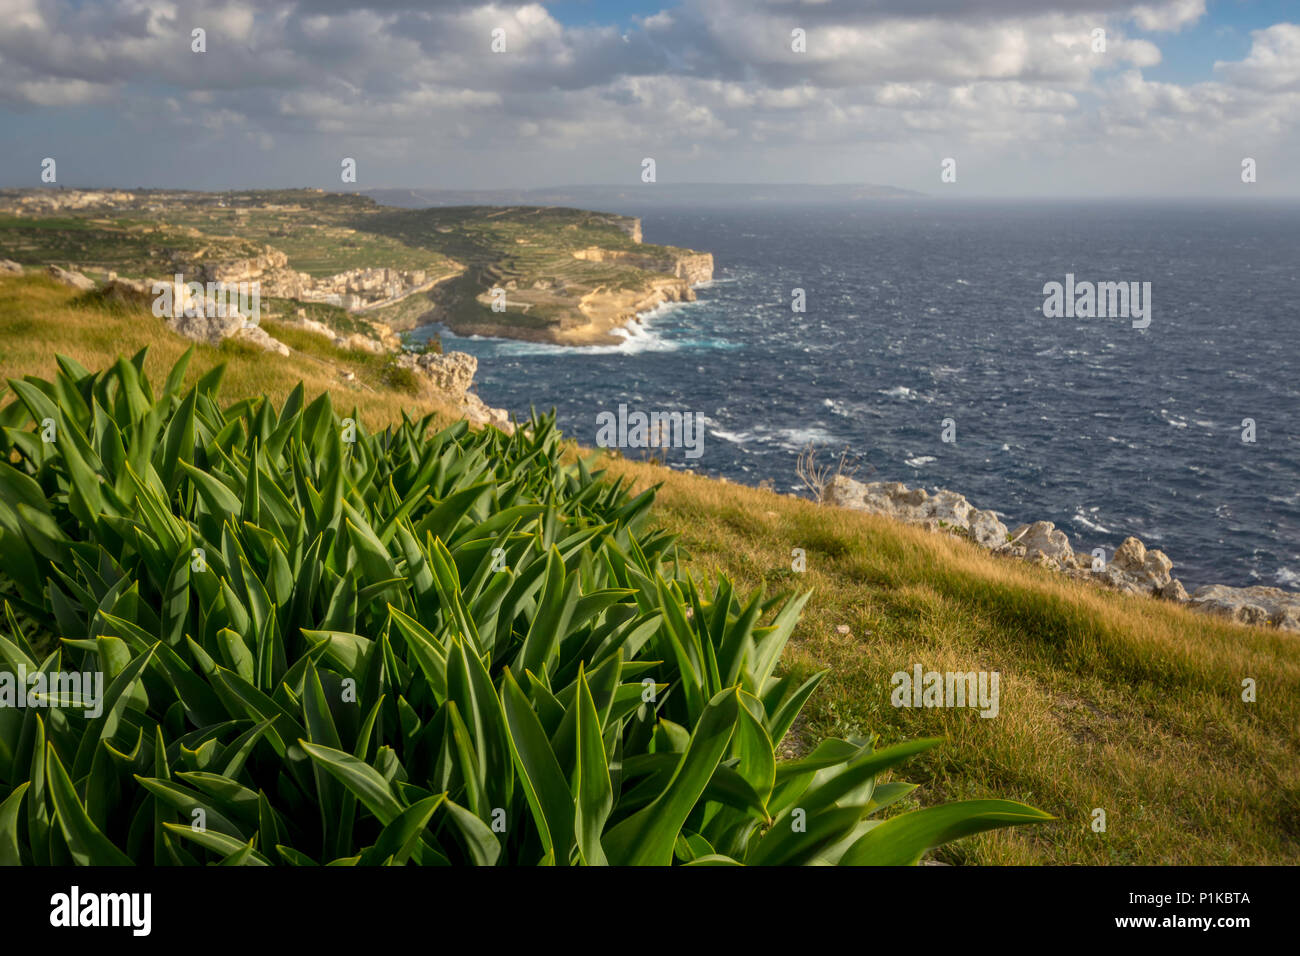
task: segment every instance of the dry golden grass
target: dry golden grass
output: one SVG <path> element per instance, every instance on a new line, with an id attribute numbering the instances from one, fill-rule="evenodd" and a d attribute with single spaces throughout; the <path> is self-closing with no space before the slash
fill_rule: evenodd
<path id="1" fill-rule="evenodd" d="M 120 355 L 130 356 L 148 345 L 146 372 L 158 383 L 191 343 L 167 330 L 162 320 L 145 311 L 119 306 L 86 307 L 75 291 L 43 277 L 29 276 L 19 279 L 0 279 L 0 382 L 30 374 L 50 378 L 57 370 L 55 356 L 66 355 L 92 371 L 104 367 Z M 375 355 L 339 350 L 323 337 L 264 321 L 267 331 L 299 350 L 286 357 L 230 341 L 219 348 L 198 345 L 186 378 L 190 384 L 217 364 L 228 363 L 221 394 L 232 400 L 252 395 L 268 395 L 279 404 L 300 380 L 309 396 L 329 390 L 336 409 L 342 414 L 355 406 L 367 428 L 380 428 L 399 419 L 403 409 L 412 417 L 432 411 L 452 419 L 454 412 L 430 392 L 412 394 L 385 387 Z M 351 370 L 357 380 L 345 383 L 342 375 Z M 9 400 L 6 384 L 0 402 Z"/>
<path id="2" fill-rule="evenodd" d="M 616 458 L 606 460 L 610 473 L 643 486 L 661 483 L 655 520 L 679 534 L 697 578 L 726 574 L 742 587 L 814 592 L 782 666 L 801 675 L 831 669 L 797 729 L 803 747 L 830 733 L 879 733 L 885 742 L 919 736 L 943 737 L 945 744 L 903 767 L 902 777 L 922 785 L 913 804 L 930 805 L 945 799 L 997 796 L 1024 800 L 1060 818 L 1046 826 L 1000 831 L 951 845 L 941 858 L 966 863 L 1300 863 L 1300 639 L 1276 632 L 1228 625 L 1151 599 L 1120 596 L 1008 559 L 994 558 L 964 540 L 914 529 L 888 520 Z M 76 307 L 72 292 L 42 279 L 0 280 L 0 374 L 51 376 L 56 352 L 96 369 L 149 344 L 149 372 L 159 377 L 187 346 L 149 315 Z M 190 376 L 228 360 L 223 394 L 229 399 L 266 393 L 278 401 L 301 379 L 310 394 L 330 389 L 337 409 L 356 407 L 370 428 L 438 406 L 430 399 L 388 390 L 376 376 L 374 360 L 305 336 L 290 343 L 310 352 L 286 358 L 240 348 L 198 348 Z M 927 670 L 1000 672 L 1000 715 L 986 720 L 973 710 L 894 708 L 890 703 L 890 675 L 919 663 Z M 807 572 L 791 572 L 791 549 L 806 549 Z M 1241 701 L 1242 679 L 1257 681 L 1258 702 Z M 1107 812 L 1106 833 L 1089 828 L 1094 807 Z M 340 381 L 345 367 L 370 387 Z"/>
<path id="3" fill-rule="evenodd" d="M 956 863 L 1300 863 L 1300 637 L 1232 625 L 1150 598 L 1120 595 L 1009 559 L 996 558 L 958 537 L 927 532 L 881 518 L 616 458 L 607 466 L 639 487 L 659 483 L 657 520 L 680 534 L 693 573 L 726 574 L 743 586 L 813 591 L 783 666 L 804 676 L 827 667 L 831 672 L 805 712 L 806 742 L 846 731 L 877 733 L 887 742 L 918 736 L 942 736 L 946 743 L 903 769 L 902 777 L 921 784 L 919 802 L 995 796 L 1024 800 L 1059 816 L 1054 824 L 991 834 L 953 845 L 941 856 Z M 927 670 L 1000 672 L 1000 714 L 982 719 L 975 710 L 894 708 L 890 703 L 891 675 L 920 663 Z M 793 548 L 806 549 L 807 572 L 791 572 Z M 1258 701 L 1242 702 L 1242 679 L 1256 680 Z M 1106 810 L 1106 833 L 1090 829 L 1094 807 Z"/>

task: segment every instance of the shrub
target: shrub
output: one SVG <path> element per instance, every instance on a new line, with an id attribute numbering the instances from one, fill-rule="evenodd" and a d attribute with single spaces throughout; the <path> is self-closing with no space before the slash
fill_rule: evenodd
<path id="1" fill-rule="evenodd" d="M 914 863 L 929 846 L 979 830 L 1048 818 L 1018 802 L 966 801 L 875 820 L 874 814 L 913 789 L 875 777 L 934 742 L 914 741 L 877 751 L 870 740 L 827 739 L 801 760 L 777 761 L 774 750 L 817 685 L 773 674 L 806 597 L 740 598 L 725 579 L 706 591 L 681 571 L 670 536 L 643 528 L 653 491 L 634 496 L 578 463 L 563 466 L 554 418 L 538 417 L 512 436 L 459 424 L 430 435 L 430 419 L 407 419 L 377 435 L 334 413 L 327 393 L 306 405 L 301 385 L 278 411 L 266 399 L 217 404 L 220 367 L 183 391 L 187 354 L 155 395 L 139 354 L 95 375 L 62 357 L 57 379 L 10 381 L 17 399 L 0 410 L 0 585 L 7 596 L 0 656 L 9 673 L 103 672 L 103 694 L 35 695 L 36 707 L 0 707 L 0 864 L 421 864 Z"/>
<path id="2" fill-rule="evenodd" d="M 410 368 L 397 365 L 396 356 L 392 356 L 384 363 L 381 379 L 388 387 L 416 396 L 420 391 L 420 381 L 416 372 Z"/>

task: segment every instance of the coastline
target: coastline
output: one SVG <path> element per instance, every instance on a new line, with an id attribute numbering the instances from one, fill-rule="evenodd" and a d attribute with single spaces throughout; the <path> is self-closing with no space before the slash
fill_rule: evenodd
<path id="1" fill-rule="evenodd" d="M 695 288 L 712 280 L 713 261 L 711 254 L 691 253 L 708 260 L 707 275 L 696 275 L 694 282 L 684 276 L 657 274 L 644 286 L 634 289 L 610 290 L 600 288 L 582 296 L 575 307 L 557 323 L 542 325 L 526 325 L 516 322 L 482 320 L 478 318 L 463 320 L 450 315 L 445 305 L 437 306 L 425 315 L 429 321 L 418 325 L 443 325 L 459 336 L 482 336 L 574 347 L 620 345 L 627 338 L 617 333 L 640 323 L 643 317 L 665 304 L 696 301 Z"/>
<path id="2" fill-rule="evenodd" d="M 1285 632 L 1300 633 L 1300 592 L 1262 585 L 1239 587 L 1215 583 L 1195 587 L 1190 596 L 1173 573 L 1174 563 L 1162 550 L 1147 547 L 1137 536 L 1128 536 L 1108 559 L 1102 547 L 1083 554 L 1076 553 L 1066 533 L 1049 521 L 1025 522 L 1009 530 L 995 511 L 978 509 L 959 493 L 941 488 L 932 494 L 921 487 L 911 488 L 900 482 L 860 482 L 838 473 L 825 482 L 818 499 L 833 506 L 872 513 L 933 531 L 956 534 L 997 556 L 1021 560 L 1081 581 L 1123 593 L 1149 596 L 1241 624 L 1270 627 Z"/>

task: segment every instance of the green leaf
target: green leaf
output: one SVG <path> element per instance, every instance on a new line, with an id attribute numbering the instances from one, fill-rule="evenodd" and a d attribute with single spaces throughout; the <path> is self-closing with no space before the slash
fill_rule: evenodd
<path id="1" fill-rule="evenodd" d="M 861 837 L 841 858 L 841 865 L 915 865 L 927 850 L 959 838 L 1001 827 L 1051 821 L 1053 816 L 1018 802 L 1002 800 L 964 800 L 914 811 L 887 819 Z"/>
<path id="2" fill-rule="evenodd" d="M 24 795 L 31 783 L 23 781 L 0 806 L 0 866 L 18 866 L 22 864 L 20 849 L 18 823 L 19 813 Z"/>
<path id="3" fill-rule="evenodd" d="M 613 794 L 600 721 L 584 671 L 580 668 L 578 677 L 577 700 L 577 761 L 574 779 L 574 792 L 576 807 L 575 828 L 580 857 L 589 865 L 606 865 L 608 861 L 601 845 L 600 837 L 613 806 Z"/>
<path id="4" fill-rule="evenodd" d="M 362 855 L 361 863 L 385 863 L 389 865 L 404 865 L 416 850 L 421 837 L 434 814 L 445 799 L 445 795 L 438 794 L 419 801 L 406 809 L 387 825 L 374 845 Z"/>
<path id="5" fill-rule="evenodd" d="M 557 761 L 544 731 L 524 692 L 519 687 L 510 671 L 507 667 L 503 675 L 501 702 L 508 731 L 511 752 L 545 851 L 552 857 L 556 865 L 567 865 L 569 852 L 574 840 L 574 804 L 566 779 Z"/>
<path id="6" fill-rule="evenodd" d="M 682 827 L 713 775 L 729 744 L 738 720 L 740 707 L 738 689 L 732 688 L 718 693 L 707 704 L 672 777 L 662 794 L 649 805 L 616 825 L 605 836 L 603 843 L 610 862 L 616 865 L 668 865 L 671 861 L 675 842 Z"/>
<path id="7" fill-rule="evenodd" d="M 299 744 L 314 762 L 342 782 L 383 825 L 387 826 L 402 813 L 404 809 L 394 794 L 390 784 L 377 770 L 353 756 L 332 748 L 313 744 L 305 740 L 299 740 Z"/>
<path id="8" fill-rule="evenodd" d="M 135 863 L 117 848 L 91 821 L 52 745 L 46 744 L 46 768 L 48 789 L 54 808 L 54 814 L 73 859 L 79 866 L 97 865 L 130 866 Z"/>

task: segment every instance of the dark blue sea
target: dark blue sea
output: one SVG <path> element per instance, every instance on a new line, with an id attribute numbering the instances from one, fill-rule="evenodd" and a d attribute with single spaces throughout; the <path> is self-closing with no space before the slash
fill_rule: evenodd
<path id="1" fill-rule="evenodd" d="M 702 458 L 692 461 L 673 451 L 669 463 L 751 485 L 770 478 L 781 491 L 797 491 L 795 456 L 812 441 L 824 460 L 846 448 L 859 465 L 857 478 L 950 488 L 1003 515 L 1007 524 L 1048 519 L 1067 532 L 1076 550 L 1112 549 L 1130 534 L 1168 553 L 1188 589 L 1204 583 L 1300 585 L 1300 204 L 948 203 L 930 198 L 834 206 L 615 210 L 643 216 L 644 240 L 713 252 L 716 279 L 697 290 L 698 302 L 659 308 L 619 346 L 580 349 L 454 336 L 443 331 L 444 346 L 479 356 L 478 392 L 486 402 L 526 416 L 530 405 L 558 410 L 561 428 L 587 445 L 595 445 L 597 413 L 628 409 L 697 411 L 708 421 Z M 1143 330 L 1122 318 L 1043 318 L 1043 285 L 1069 273 L 1079 281 L 1151 282 L 1151 323 Z M 792 289 L 805 289 L 807 312 L 791 312 Z M 953 419 L 956 442 L 941 441 L 943 419 Z M 1244 419 L 1254 419 L 1256 442 L 1242 442 Z"/>

